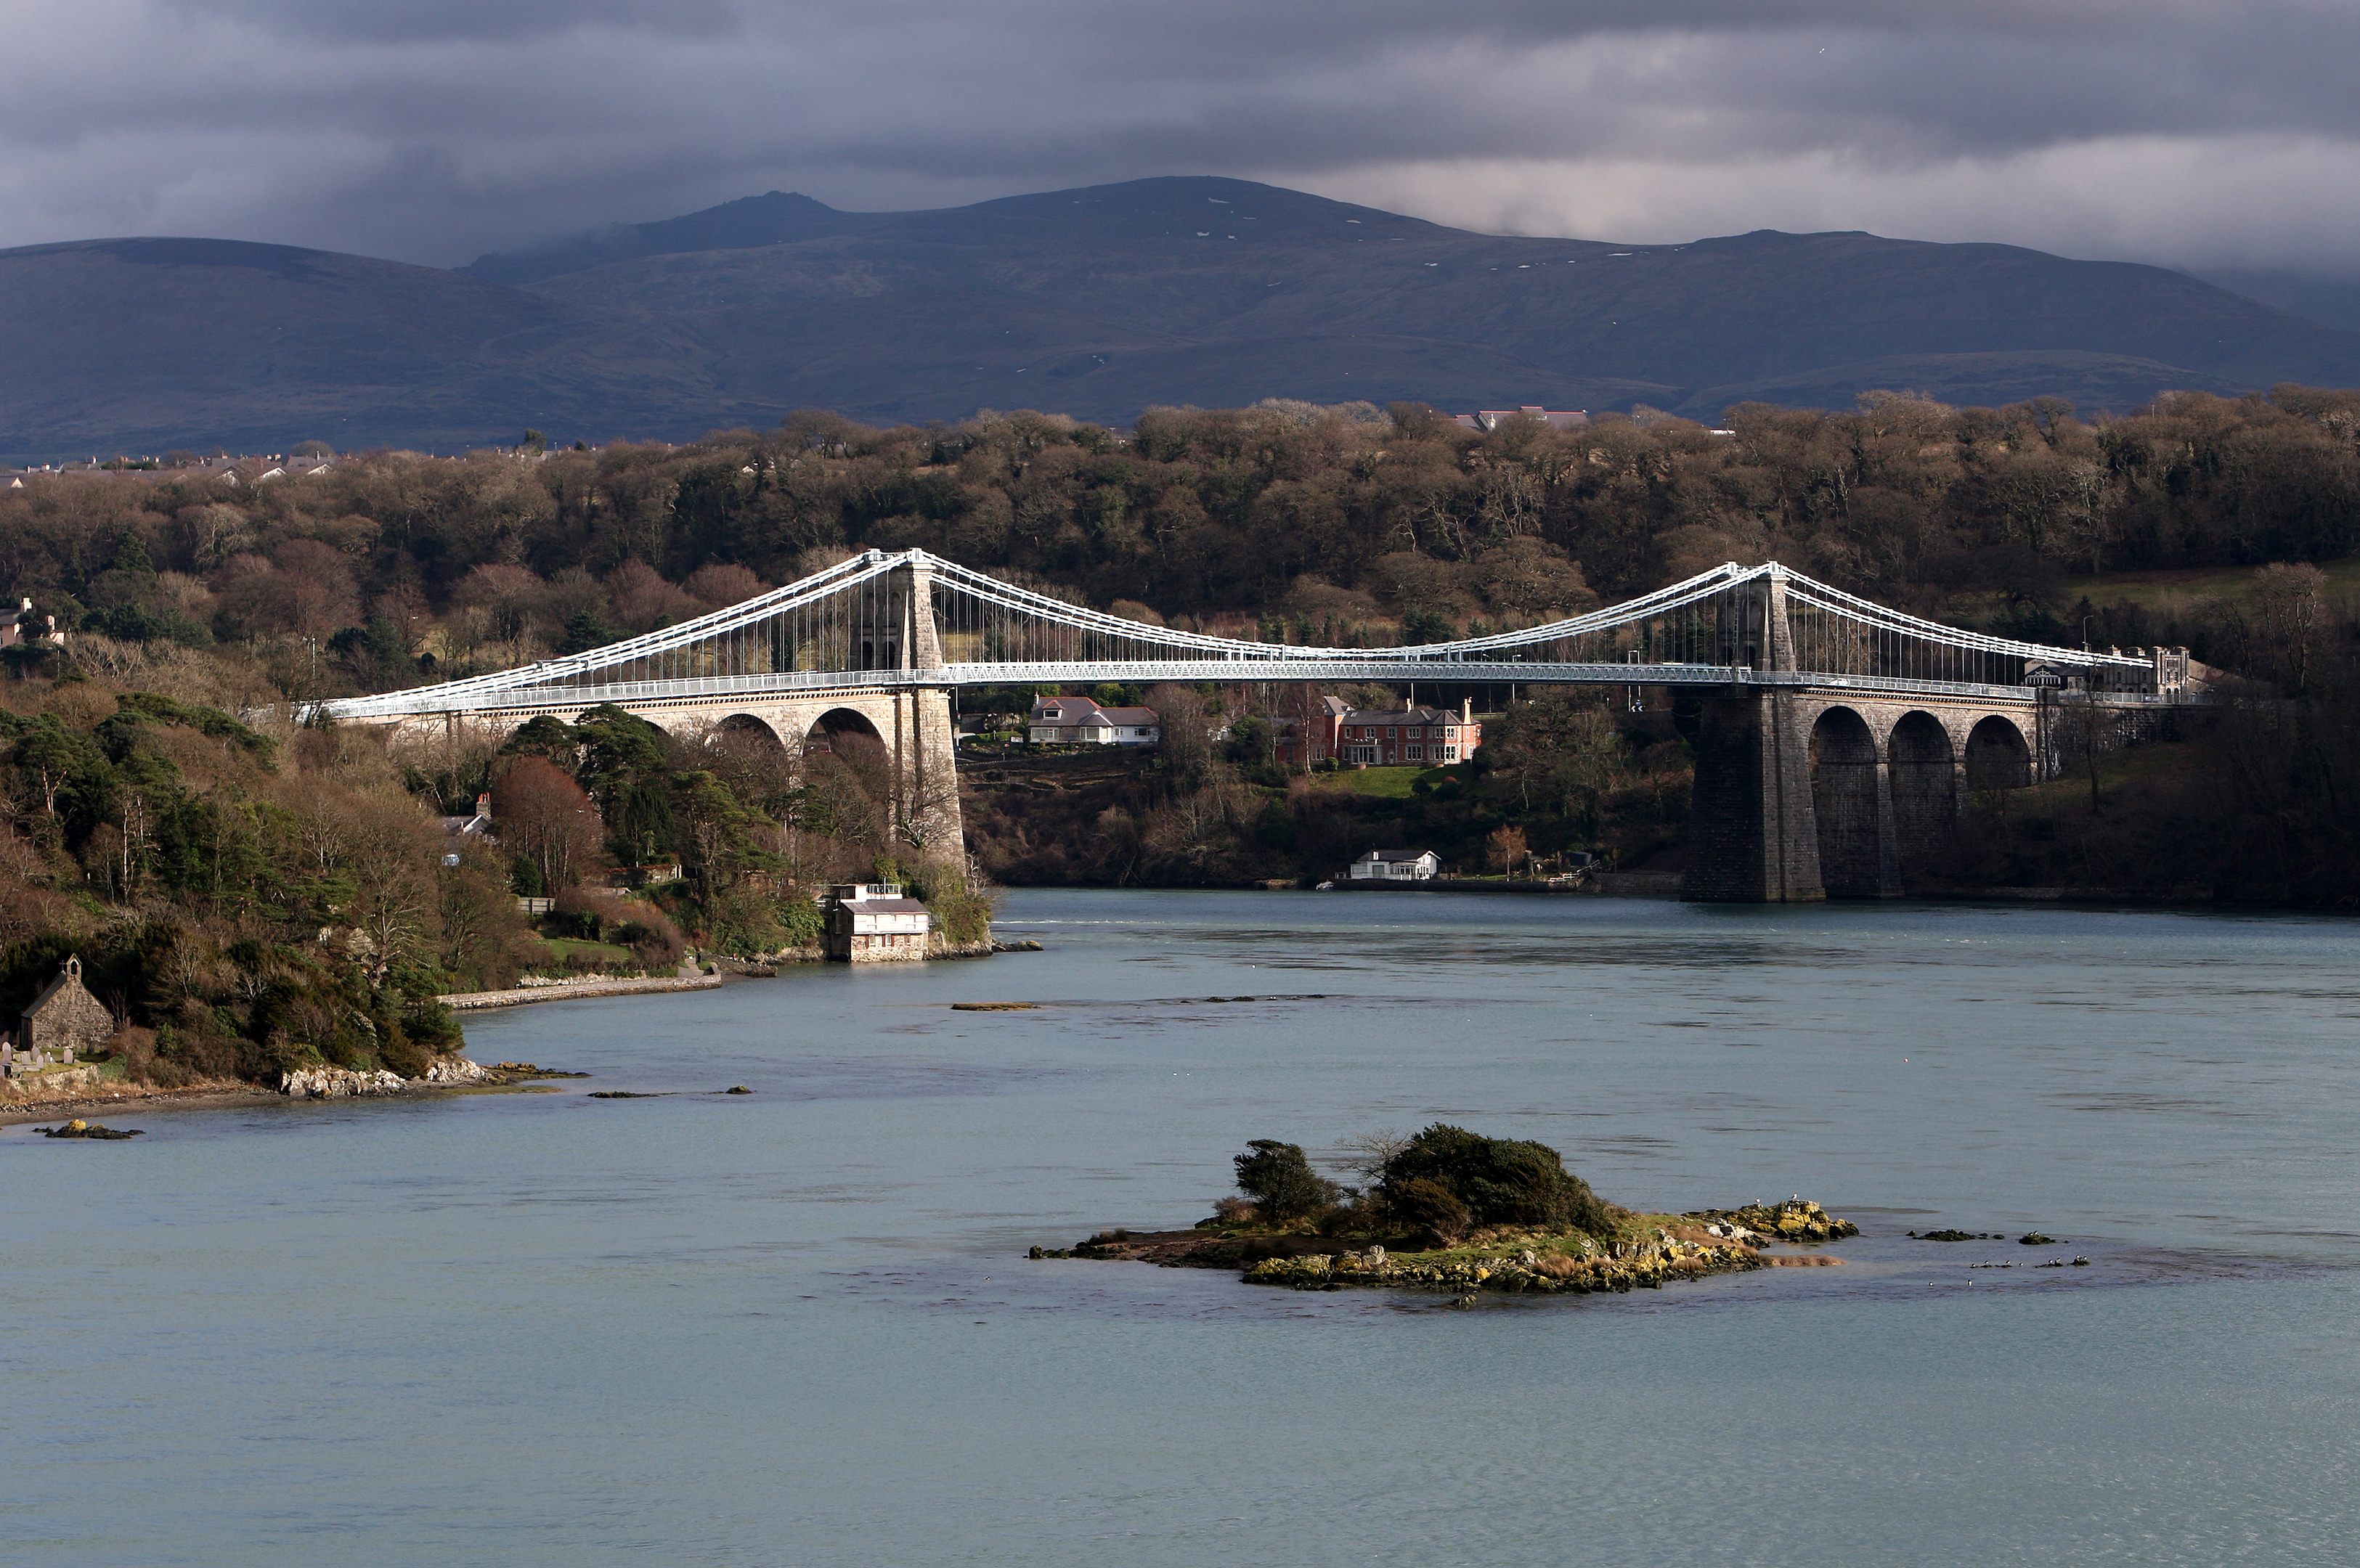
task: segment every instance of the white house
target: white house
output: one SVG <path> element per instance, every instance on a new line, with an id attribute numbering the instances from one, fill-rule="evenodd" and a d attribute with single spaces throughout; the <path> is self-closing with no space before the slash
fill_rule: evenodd
<path id="1" fill-rule="evenodd" d="M 1105 708 L 1087 697 L 1060 695 L 1035 699 L 1028 728 L 1028 737 L 1034 744 L 1149 746 L 1161 739 L 1158 713 L 1148 708 Z"/>
<path id="2" fill-rule="evenodd" d="M 921 961 L 926 958 L 932 917 L 922 901 L 905 897 L 901 885 L 891 883 L 832 885 L 822 900 L 825 909 L 824 952 L 826 958 L 838 962 Z"/>
<path id="3" fill-rule="evenodd" d="M 1353 863 L 1347 873 L 1349 878 L 1359 880 L 1423 880 L 1437 877 L 1440 869 L 1439 858 L 1431 851 L 1371 849 Z"/>

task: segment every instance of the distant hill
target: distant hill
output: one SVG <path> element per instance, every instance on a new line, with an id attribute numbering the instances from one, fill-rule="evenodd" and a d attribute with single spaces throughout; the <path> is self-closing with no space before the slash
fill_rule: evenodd
<path id="1" fill-rule="evenodd" d="M 227 445 L 233 450 L 274 450 L 310 437 L 351 449 L 388 442 L 451 449 L 516 436 L 530 422 L 616 433 L 693 419 L 689 408 L 718 404 L 699 344 L 666 324 L 618 319 L 452 271 L 290 247 L 204 239 L 122 239 L 53 245 L 0 252 L 0 454 L 41 458 Z"/>
<path id="2" fill-rule="evenodd" d="M 779 191 L 662 222 L 617 227 L 444 271 L 324 253 L 208 240 L 111 239 L 0 253 L 0 453 L 49 454 L 326 439 L 346 448 L 383 442 L 445 448 L 513 439 L 528 424 L 561 438 L 684 437 L 817 405 L 871 421 L 957 419 L 982 407 L 1031 407 L 1122 423 L 1150 404 L 1239 405 L 1268 397 L 1425 400 L 1453 410 L 1527 403 L 1607 409 L 1644 402 L 1710 420 L 1744 398 L 1833 407 L 1880 386 L 1985 405 L 2053 393 L 2086 408 L 2127 409 L 2169 388 L 2235 392 L 2283 381 L 2360 385 L 2360 337 L 2166 268 L 2067 259 L 2014 246 L 1765 231 L 1671 246 L 1490 236 L 1248 181 L 1173 177 L 1020 197 L 934 212 L 853 213 Z"/>
<path id="3" fill-rule="evenodd" d="M 532 249 L 508 255 L 487 255 L 463 270 L 491 282 L 523 284 L 637 256 L 770 245 L 848 233 L 899 215 L 843 212 L 803 195 L 772 191 L 761 196 L 746 198 L 682 217 L 646 223 L 612 226 L 603 231 L 563 238 Z"/>
<path id="4" fill-rule="evenodd" d="M 2360 281 L 2323 278 L 2281 270 L 2214 269 L 2193 274 L 2202 280 L 2324 325 L 2360 330 Z"/>

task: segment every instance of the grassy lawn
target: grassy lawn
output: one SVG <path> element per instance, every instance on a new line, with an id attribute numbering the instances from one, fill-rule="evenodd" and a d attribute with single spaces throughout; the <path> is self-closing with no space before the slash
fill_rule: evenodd
<path id="1" fill-rule="evenodd" d="M 2098 760 L 2101 793 L 2143 779 L 2185 767 L 2192 760 L 2193 748 L 2185 744 L 2168 743 L 2140 746 L 2119 751 L 2102 752 Z M 2067 757 L 2061 776 L 2007 792 L 2004 799 L 2010 812 L 2017 816 L 2049 814 L 2060 810 L 2087 806 L 2089 785 L 2084 758 L 2075 756 Z"/>
<path id="2" fill-rule="evenodd" d="M 2245 599 L 2256 588 L 2253 567 L 2230 567 L 2120 572 L 2069 577 L 2062 587 L 2069 603 L 2085 596 L 2101 606 L 2125 599 L 2151 610 L 2208 598 Z M 2360 556 L 2339 561 L 2317 563 L 2327 577 L 2330 593 L 2360 592 Z"/>
<path id="3" fill-rule="evenodd" d="M 1400 767 L 1371 767 L 1315 776 L 1319 787 L 1384 799 L 1411 799 L 1415 782 L 1423 779 L 1433 785 L 1450 778 L 1465 778 L 1468 772 L 1465 763 L 1437 768 Z"/>
<path id="4" fill-rule="evenodd" d="M 637 961 L 631 949 L 617 944 L 562 938 L 545 937 L 541 940 L 561 961 L 577 957 L 601 964 L 633 964 Z"/>

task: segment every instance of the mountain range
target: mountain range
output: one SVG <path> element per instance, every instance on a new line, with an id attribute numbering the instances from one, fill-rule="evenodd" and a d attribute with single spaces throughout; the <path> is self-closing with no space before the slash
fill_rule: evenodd
<path id="1" fill-rule="evenodd" d="M 446 270 L 296 247 L 202 238 L 104 239 L 0 250 L 0 455 L 43 458 L 197 447 L 269 448 L 312 437 L 348 450 L 386 443 L 443 450 L 513 441 L 530 425 L 557 439 L 683 439 L 815 406 L 874 423 L 961 419 L 984 407 L 1032 408 L 1120 424 L 1153 404 L 1243 405 L 1262 398 L 1421 400 L 1454 411 L 1528 404 L 1595 409 L 1649 405 L 1709 420 L 1743 399 L 1829 408 L 1877 387 L 1984 405 L 2060 395 L 2083 408 L 2130 409 L 2169 388 L 2235 393 L 2283 381 L 2360 385 L 2360 335 L 2159 267 L 2068 259 L 2018 246 L 1770 231 L 1658 246 L 1481 234 L 1251 181 L 1174 177 L 1010 198 L 933 212 L 852 212 L 779 191 L 662 222 L 618 226 Z"/>

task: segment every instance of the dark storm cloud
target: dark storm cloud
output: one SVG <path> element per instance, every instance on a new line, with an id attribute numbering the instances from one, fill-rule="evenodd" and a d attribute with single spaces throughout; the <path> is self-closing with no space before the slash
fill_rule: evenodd
<path id="1" fill-rule="evenodd" d="M 1262 1 L 816 0 L 9 0 L 20 49 L 13 90 L 0 101 L 0 242 L 18 244 L 104 233 L 209 233 L 312 244 L 442 262 L 573 227 L 665 215 L 775 186 L 855 208 L 923 205 L 1166 172 L 1223 172 L 1280 180 L 1470 226 L 1657 239 L 1754 227 L 1860 227 L 2184 261 L 2329 266 L 2358 238 L 2360 102 L 2345 80 L 2360 48 L 2360 7 L 2298 0 L 2204 5 L 2194 0 L 1506 0 L 1459 7 L 1426 0 Z"/>
<path id="2" fill-rule="evenodd" d="M 322 0 L 297 5 L 287 0 L 162 0 L 158 9 L 194 22 L 215 20 L 259 27 L 281 38 L 358 43 L 502 40 L 536 38 L 587 27 L 679 36 L 705 36 L 736 29 L 738 10 L 726 0 L 670 0 L 660 5 L 642 0 Z"/>

